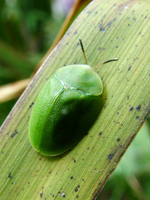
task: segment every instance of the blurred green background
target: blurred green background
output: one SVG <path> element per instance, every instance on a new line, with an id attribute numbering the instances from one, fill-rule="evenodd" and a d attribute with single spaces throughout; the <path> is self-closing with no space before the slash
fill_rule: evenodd
<path id="1" fill-rule="evenodd" d="M 27 78 L 29 78 L 36 66 L 45 54 L 52 44 L 72 5 L 74 0 L 8 0 L 0 0 L 0 86 L 5 84 L 10 83 Z M 150 119 L 149 117 L 132 143 L 114 172 L 105 185 L 97 200 L 103 199 L 106 200 L 124 200 L 128 199 L 133 200 L 146 200 L 150 199 Z M 17 100 L 17 99 L 0 104 L 0 124 L 2 124 Z"/>

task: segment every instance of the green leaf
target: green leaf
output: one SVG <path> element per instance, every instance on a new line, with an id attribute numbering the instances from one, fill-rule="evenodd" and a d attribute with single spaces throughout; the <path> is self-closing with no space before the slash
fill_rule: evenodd
<path id="1" fill-rule="evenodd" d="M 66 34 L 37 73 L 11 112 L 1 128 L 1 141 L 0 148 L 1 156 L 0 167 L 1 165 L 0 175 L 1 179 L 0 184 L 1 199 L 61 199 L 64 197 L 69 200 L 76 199 L 80 199 L 84 200 L 91 199 L 95 199 L 110 175 L 116 167 L 120 159 L 135 136 L 148 115 L 150 110 L 150 31 L 149 27 L 150 7 L 150 2 L 138 0 L 134 1 L 121 0 L 111 0 L 105 1 L 95 0 L 84 10 L 70 28 Z M 95 69 L 102 79 L 104 86 L 104 91 L 102 95 L 105 103 L 97 121 L 89 132 L 72 150 L 61 156 L 55 157 L 44 157 L 34 151 L 29 142 L 28 135 L 28 128 L 30 115 L 32 110 L 32 106 L 39 92 L 49 77 L 53 74 L 55 70 L 65 65 L 69 65 L 74 63 L 85 64 L 84 58 L 79 43 L 78 38 L 82 39 L 89 65 L 93 67 L 97 66 L 109 59 L 117 57 L 119 61 L 104 65 Z"/>

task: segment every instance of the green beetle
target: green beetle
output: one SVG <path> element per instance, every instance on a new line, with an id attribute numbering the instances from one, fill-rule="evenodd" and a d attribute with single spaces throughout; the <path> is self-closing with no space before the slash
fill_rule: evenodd
<path id="1" fill-rule="evenodd" d="M 39 152 L 43 155 L 50 156 L 55 156 L 63 153 L 72 147 L 77 143 L 85 136 L 96 120 L 100 112 L 103 105 L 101 97 L 103 90 L 103 85 L 101 79 L 98 75 L 90 66 L 86 65 L 68 65 L 57 70 L 46 83 L 40 92 L 36 100 L 32 111 L 30 120 L 29 125 L 29 139 L 32 146 L 35 150 Z M 81 47 L 86 61 L 86 59 L 83 46 L 81 40 L 80 41 Z M 102 64 L 112 61 L 116 60 L 118 59 L 112 59 Z"/>

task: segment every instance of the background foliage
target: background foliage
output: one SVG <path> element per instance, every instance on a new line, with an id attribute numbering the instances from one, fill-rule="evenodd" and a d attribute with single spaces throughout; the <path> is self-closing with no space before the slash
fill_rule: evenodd
<path id="1" fill-rule="evenodd" d="M 66 0 L 62 5 L 62 1 L 38 0 L 25 1 L 9 0 L 1 0 L 0 3 L 0 72 L 0 85 L 2 85 L 27 78 L 29 77 L 40 60 L 49 48 L 54 40 L 72 4 L 72 1 Z M 113 200 L 126 199 L 149 199 L 150 195 L 150 181 L 149 183 L 150 175 L 150 119 L 148 119 L 129 148 L 113 174 L 105 186 L 98 199 L 109 199 Z M 11 100 L 11 101 L 0 104 L 0 125 L 3 122 L 16 101 L 17 100 Z"/>

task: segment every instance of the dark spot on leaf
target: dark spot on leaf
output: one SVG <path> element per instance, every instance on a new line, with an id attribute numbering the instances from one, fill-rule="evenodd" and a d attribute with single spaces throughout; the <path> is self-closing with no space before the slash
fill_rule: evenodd
<path id="1" fill-rule="evenodd" d="M 12 178 L 12 176 L 10 172 L 8 175 L 8 178 Z"/>
<path id="2" fill-rule="evenodd" d="M 117 112 L 117 114 L 118 116 L 119 112 Z"/>
<path id="3" fill-rule="evenodd" d="M 127 100 L 129 100 L 129 95 L 127 95 Z"/>
<path id="4" fill-rule="evenodd" d="M 112 23 L 114 21 L 110 21 L 107 25 L 109 27 Z"/>
<path id="5" fill-rule="evenodd" d="M 130 26 L 130 24 L 127 25 Z"/>
<path id="6" fill-rule="evenodd" d="M 118 46 L 115 47 L 118 48 Z"/>
<path id="7" fill-rule="evenodd" d="M 135 17 L 133 17 L 133 20 L 136 21 Z"/>
<path id="8" fill-rule="evenodd" d="M 135 108 L 139 111 L 140 111 L 141 107 L 141 105 L 140 105 Z"/>
<path id="9" fill-rule="evenodd" d="M 34 103 L 33 101 L 29 107 L 31 108 L 34 104 Z"/>
<path id="10" fill-rule="evenodd" d="M 117 141 L 120 141 L 120 138 L 118 138 Z"/>
<path id="11" fill-rule="evenodd" d="M 75 36 L 78 32 L 76 31 L 74 32 Z"/>
<path id="12" fill-rule="evenodd" d="M 15 131 L 11 136 L 12 139 L 17 133 L 18 135 L 18 131 L 16 129 Z"/>
<path id="13" fill-rule="evenodd" d="M 79 185 L 75 188 L 75 192 L 79 191 L 78 190 L 79 187 L 80 189 L 80 185 Z"/>
<path id="14" fill-rule="evenodd" d="M 108 155 L 108 159 L 111 160 L 113 157 L 115 153 L 110 154 Z"/>
<path id="15" fill-rule="evenodd" d="M 102 28 L 101 26 L 100 31 L 105 31 L 105 28 Z"/>
<path id="16" fill-rule="evenodd" d="M 63 197 L 65 197 L 65 193 L 59 191 L 58 193 Z M 61 189 L 62 189 L 62 188 L 61 187 Z"/>
<path id="17" fill-rule="evenodd" d="M 102 131 L 98 134 L 101 135 L 102 135 Z"/>
<path id="18" fill-rule="evenodd" d="M 76 161 L 73 157 L 72 159 L 75 164 L 76 162 Z"/>
<path id="19" fill-rule="evenodd" d="M 131 111 L 133 110 L 133 107 L 132 107 L 128 110 Z"/>
<path id="20" fill-rule="evenodd" d="M 132 66 L 129 66 L 128 71 L 130 71 L 131 67 Z"/>
<path id="21" fill-rule="evenodd" d="M 43 195 L 43 194 L 41 191 L 40 196 L 41 199 Z"/>
<path id="22" fill-rule="evenodd" d="M 61 196 L 65 198 L 65 193 L 60 194 L 63 195 Z"/>
<path id="23" fill-rule="evenodd" d="M 139 116 L 136 116 L 136 119 L 139 119 Z"/>
<path id="24" fill-rule="evenodd" d="M 70 179 L 73 179 L 73 176 L 71 176 Z"/>

